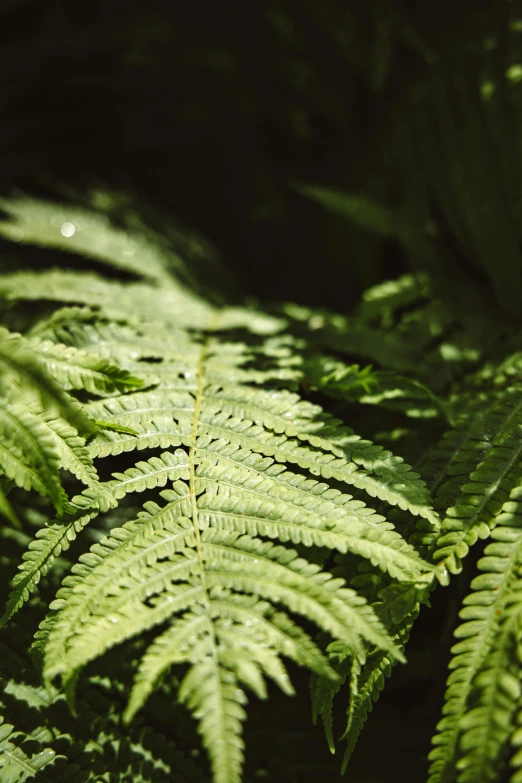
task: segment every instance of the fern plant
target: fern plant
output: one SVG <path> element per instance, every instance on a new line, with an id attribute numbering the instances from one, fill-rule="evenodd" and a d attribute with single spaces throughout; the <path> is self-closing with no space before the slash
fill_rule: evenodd
<path id="1" fill-rule="evenodd" d="M 288 304 L 263 312 L 206 298 L 175 252 L 143 229 L 115 228 L 90 211 L 20 198 L 3 204 L 11 219 L 1 225 L 4 236 L 53 248 L 56 268 L 4 272 L 0 284 L 4 304 L 1 465 L 3 472 L 5 569 L 12 577 L 2 622 L 21 643 L 6 647 L 6 661 L 21 655 L 29 672 L 25 631 L 32 623 L 33 702 L 45 715 L 44 724 L 20 718 L 10 699 L 5 700 L 0 768 L 8 781 L 31 779 L 100 780 L 119 765 L 115 780 L 191 780 L 205 774 L 189 760 L 195 741 L 181 709 L 193 715 L 216 782 L 243 781 L 245 720 L 248 694 L 266 699 L 270 679 L 286 694 L 294 693 L 284 659 L 308 668 L 312 675 L 312 716 L 323 723 L 332 752 L 343 738 L 345 770 L 366 720 L 396 662 L 404 661 L 410 634 L 433 589 L 463 571 L 470 548 L 479 547 L 478 571 L 460 614 L 443 712 L 430 756 L 429 783 L 520 781 L 520 653 L 522 425 L 521 361 L 517 338 L 497 325 L 484 341 L 469 322 L 454 323 L 450 306 L 434 295 L 427 275 L 410 275 L 368 291 L 356 313 L 347 317 Z M 158 739 L 158 752 L 127 745 L 121 737 L 150 715 L 150 704 L 160 697 L 167 718 L 180 725 L 181 749 Z M 96 754 L 83 733 L 82 720 L 103 690 L 106 699 Z M 26 676 L 7 663 L 3 671 L 5 693 L 24 694 Z M 66 699 L 73 716 L 54 726 L 54 705 Z M 106 759 L 108 746 L 126 748 L 134 760 Z M 337 699 L 349 697 L 345 726 L 337 725 Z M 416 465 L 415 470 L 386 448 L 386 442 Z M 357 418 L 362 437 L 342 422 Z M 64 724 L 75 741 L 61 739 Z"/>
<path id="2" fill-rule="evenodd" d="M 317 360 L 317 349 L 290 327 L 288 318 L 205 301 L 173 274 L 180 261 L 143 232 L 130 233 L 106 225 L 90 212 L 21 199 L 3 204 L 11 219 L 2 225 L 4 236 L 65 251 L 68 265 L 79 251 L 78 268 L 64 268 L 56 255 L 56 268 L 5 273 L 0 283 L 6 322 L 23 321 L 23 336 L 10 337 L 27 345 L 41 374 L 52 371 L 54 384 L 92 428 L 83 432 L 73 417 L 53 419 L 53 479 L 61 468 L 72 472 L 86 486 L 67 493 L 70 483 L 65 476 L 56 491 L 68 499 L 45 512 L 16 572 L 2 621 L 5 625 L 30 598 L 40 581 L 72 545 L 78 555 L 37 631 L 32 651 L 47 684 L 59 676 L 71 709 L 75 711 L 75 690 L 83 668 L 120 644 L 148 639 L 137 660 L 123 721 L 130 722 L 157 687 L 172 683 L 173 671 L 184 672 L 171 698 L 187 706 L 196 719 L 216 783 L 241 781 L 244 754 L 242 729 L 248 690 L 264 699 L 267 676 L 288 694 L 293 691 L 283 658 L 307 667 L 321 680 L 337 683 L 340 678 L 313 626 L 335 642 L 358 671 L 381 654 L 388 660 L 403 660 L 403 641 L 368 594 L 328 571 L 329 553 L 338 552 L 382 574 L 382 589 L 399 590 L 393 599 L 397 616 L 410 614 L 409 596 L 426 597 L 437 571 L 407 539 L 416 518 L 433 537 L 441 525 L 423 481 L 401 458 L 361 437 L 319 406 L 294 391 Z M 31 414 L 40 429 L 33 442 L 21 445 L 6 428 L 2 447 L 40 475 L 41 435 L 50 420 L 43 405 Z M 35 489 L 51 500 L 50 477 L 42 487 L 5 463 L 6 476 L 25 490 Z M 399 508 L 406 520 L 394 526 L 379 509 Z M 101 532 L 90 549 L 77 540 L 94 528 Z M 133 492 L 147 497 L 140 511 L 132 499 Z M 100 272 L 89 271 L 85 253 L 95 260 Z M 20 395 L 29 384 L 19 381 Z"/>
<path id="3" fill-rule="evenodd" d="M 312 381 L 322 392 L 351 406 L 355 400 L 378 407 L 376 417 L 394 423 L 394 428 L 379 435 L 400 444 L 426 482 L 441 520 L 440 531 L 414 531 L 411 538 L 427 561 L 447 569 L 447 579 L 464 571 L 472 580 L 461 610 L 442 712 L 430 754 L 429 783 L 481 783 L 485 781 L 521 781 L 520 726 L 520 482 L 522 475 L 520 428 L 520 333 L 518 319 L 520 256 L 516 233 L 519 215 L 517 155 L 514 146 L 519 127 L 520 12 L 517 4 L 501 4 L 489 14 L 474 11 L 465 17 L 471 35 L 464 50 L 460 38 L 447 35 L 443 57 L 415 82 L 400 109 L 414 121 L 401 123 L 399 149 L 401 160 L 410 161 L 410 148 L 419 149 L 415 172 L 408 172 L 399 208 L 391 208 L 360 193 L 345 194 L 333 189 L 297 185 L 298 189 L 378 236 L 392 238 L 401 244 L 412 268 L 424 270 L 369 290 L 354 317 L 334 320 L 322 316 L 316 341 L 322 351 L 336 351 L 336 359 L 327 358 L 328 373 L 313 368 Z M 330 657 L 351 697 L 347 715 L 345 765 L 353 750 L 356 738 L 394 663 L 385 652 L 360 669 L 333 644 Z M 387 608 L 398 588 L 375 590 L 374 575 L 364 572 L 350 581 L 360 587 L 400 639 L 407 639 L 422 603 L 412 596 L 410 612 L 394 618 Z M 362 391 L 349 384 L 355 369 L 340 353 L 362 355 L 379 365 L 372 388 Z M 315 684 L 315 702 L 333 749 L 331 707 L 340 685 Z M 392 407 L 402 418 L 382 416 L 384 408 Z M 471 567 L 464 562 L 472 546 L 477 550 Z M 420 143 L 404 149 L 410 132 Z M 302 323 L 301 314 L 292 307 L 291 314 Z M 402 378 L 382 371 L 400 370 Z"/>

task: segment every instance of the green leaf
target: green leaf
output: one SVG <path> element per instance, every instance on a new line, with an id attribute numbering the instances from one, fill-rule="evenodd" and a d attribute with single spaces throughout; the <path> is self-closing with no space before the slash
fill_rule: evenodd
<path id="1" fill-rule="evenodd" d="M 293 188 L 302 194 L 318 202 L 330 210 L 338 213 L 348 218 L 354 223 L 364 229 L 385 237 L 396 237 L 399 231 L 399 218 L 393 214 L 392 210 L 378 203 L 365 195 L 353 193 L 344 193 L 334 189 L 307 185 L 300 183 L 292 183 Z"/>

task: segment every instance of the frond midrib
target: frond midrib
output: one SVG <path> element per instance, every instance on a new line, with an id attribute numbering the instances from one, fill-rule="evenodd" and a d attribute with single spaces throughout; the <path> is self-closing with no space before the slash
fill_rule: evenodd
<path id="1" fill-rule="evenodd" d="M 205 381 L 205 364 L 209 349 L 210 337 L 208 335 L 202 346 L 197 369 L 197 390 L 195 400 L 189 451 L 189 491 L 192 510 L 192 521 L 196 545 L 197 558 L 199 563 L 200 577 L 203 594 L 203 600 L 208 620 L 208 631 L 211 647 L 211 656 L 216 680 L 221 686 L 221 679 L 219 675 L 219 665 L 218 644 L 214 624 L 212 620 L 211 602 L 206 577 L 206 571 L 199 522 L 196 489 L 195 450 L 198 433 Z M 219 745 L 220 753 L 225 756 L 225 767 L 231 771 L 234 767 L 234 763 L 229 754 L 225 717 L 226 713 L 222 687 L 217 688 L 220 710 L 220 717 L 218 724 L 220 739 Z M 208 332 L 212 331 L 213 321 L 208 326 Z"/>

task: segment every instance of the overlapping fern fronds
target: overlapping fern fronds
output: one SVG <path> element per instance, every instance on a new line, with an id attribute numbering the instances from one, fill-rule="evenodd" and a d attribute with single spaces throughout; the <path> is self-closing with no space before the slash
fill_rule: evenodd
<path id="1" fill-rule="evenodd" d="M 444 711 L 431 756 L 430 783 L 496 781 L 511 762 L 516 783 L 520 775 L 519 733 L 520 485 L 522 477 L 520 358 L 513 341 L 475 348 L 466 330 L 447 331 L 445 308 L 426 298 L 427 279 L 404 278 L 370 292 L 352 321 L 290 306 L 273 315 L 211 303 L 180 283 L 160 251 L 144 277 L 134 261 L 127 279 L 119 278 L 131 240 L 108 227 L 60 207 L 61 225 L 54 226 L 57 207 L 28 201 L 14 205 L 29 240 L 32 209 L 47 227 L 40 241 L 66 250 L 69 237 L 86 232 L 77 249 L 87 251 L 89 231 L 108 232 L 105 245 L 97 234 L 94 256 L 112 268 L 110 276 L 87 271 L 88 262 L 78 255 L 78 268 L 8 273 L 0 281 L 7 319 L 25 302 L 40 302 L 24 334 L 4 329 L 0 351 L 4 355 L 2 455 L 4 500 L 19 506 L 19 490 L 37 490 L 45 506 L 23 535 L 37 527 L 14 576 L 2 623 L 10 623 L 41 582 L 70 549 L 73 563 L 36 634 L 34 652 L 48 684 L 60 676 L 70 706 L 75 710 L 75 693 L 82 669 L 121 645 L 139 641 L 124 719 L 130 723 L 159 686 L 195 715 L 216 782 L 240 782 L 244 758 L 242 731 L 249 691 L 265 699 L 267 677 L 289 695 L 294 691 L 284 664 L 285 657 L 313 671 L 313 715 L 322 719 L 332 751 L 337 740 L 331 709 L 337 693 L 349 689 L 344 770 L 365 721 L 395 662 L 402 660 L 412 626 L 432 587 L 460 572 L 471 546 L 490 538 L 461 616 Z M 427 423 L 443 436 L 428 450 L 421 445 L 418 473 L 382 446 L 358 435 L 309 397 L 332 398 L 336 412 L 371 405 L 377 417 L 409 423 L 404 441 Z M 44 754 L 55 745 L 45 736 L 39 757 L 27 753 L 23 729 L 5 728 L 3 764 L 15 776 L 22 762 L 35 775 L 40 762 L 51 776 L 57 764 Z M 403 364 L 396 376 L 379 359 L 392 344 L 405 357 L 409 346 L 423 354 L 414 371 Z M 76 757 L 68 750 L 56 768 L 57 781 L 71 776 Z M 428 381 L 433 368 L 449 366 L 435 385 Z M 372 357 L 379 369 L 352 363 Z M 15 724 L 6 704 L 6 723 Z M 310 633 L 310 620 L 321 634 Z"/>
<path id="2" fill-rule="evenodd" d="M 58 343 L 44 342 L 2 329 L 0 335 L 0 363 L 2 370 L 0 390 L 2 438 L 0 444 L 0 469 L 6 478 L 25 490 L 33 489 L 42 495 L 51 499 L 59 516 L 65 511 L 67 504 L 59 472 L 61 468 L 69 471 L 89 487 L 97 482 L 97 474 L 85 444 L 85 438 L 93 434 L 100 424 L 85 412 L 67 391 L 79 390 L 95 395 L 111 394 L 116 390 L 123 391 L 141 386 L 141 382 L 105 359 Z"/>
<path id="3" fill-rule="evenodd" d="M 474 579 L 460 615 L 463 622 L 455 632 L 458 642 L 453 648 L 443 716 L 434 739 L 435 747 L 431 754 L 430 783 L 439 783 L 456 779 L 463 783 L 477 780 L 496 781 L 506 768 L 510 754 L 510 744 L 516 742 L 516 710 L 519 697 L 520 660 L 519 656 L 520 570 L 520 483 L 522 476 L 522 461 L 520 457 L 520 388 L 515 386 L 484 399 L 480 411 L 455 431 L 453 454 L 447 462 L 448 480 L 439 488 L 438 497 L 448 507 L 440 535 L 434 546 L 434 559 L 444 559 L 450 572 L 458 572 L 469 549 L 479 539 L 492 538 L 478 564 L 482 574 Z M 515 757 L 513 763 L 516 769 L 519 764 Z M 519 779 L 515 772 L 511 780 Z"/>
<path id="4" fill-rule="evenodd" d="M 8 273 L 0 280 L 0 294 L 7 302 L 49 302 L 23 338 L 63 388 L 80 395 L 82 415 L 98 424 L 86 443 L 62 423 L 52 429 L 60 444 L 58 463 L 87 484 L 35 536 L 14 579 L 3 622 L 20 608 L 58 557 L 88 525 L 108 524 L 107 533 L 75 562 L 37 635 L 36 646 L 47 682 L 60 675 L 72 706 L 76 682 L 84 666 L 115 646 L 155 630 L 156 634 L 138 665 L 125 717 L 129 721 L 175 664 L 188 666 L 176 696 L 196 716 L 217 783 L 239 782 L 243 763 L 242 724 L 249 690 L 264 698 L 266 676 L 288 693 L 293 691 L 283 661 L 284 656 L 335 682 L 339 678 L 301 617 L 341 644 L 355 666 L 363 666 L 369 651 L 381 650 L 394 660 L 403 658 L 402 645 L 363 594 L 306 556 L 307 547 L 348 554 L 384 574 L 385 584 L 426 592 L 435 571 L 375 507 L 397 508 L 411 519 L 421 519 L 434 535 L 440 524 L 423 481 L 401 458 L 361 437 L 315 404 L 288 390 L 302 380 L 308 343 L 288 332 L 288 320 L 234 307 L 218 307 L 198 297 L 177 280 L 160 252 L 146 251 L 139 237 L 134 241 L 65 208 L 23 201 L 5 206 L 18 221 L 3 228 L 6 234 L 22 230 L 27 241 L 90 254 L 113 269 L 110 278 L 78 268 L 31 271 Z M 141 511 L 130 510 L 126 521 L 111 530 L 111 512 L 136 492 L 147 495 Z M 133 272 L 133 279 L 115 279 L 114 270 Z"/>
<path id="5" fill-rule="evenodd" d="M 502 353 L 491 353 L 476 373 L 470 375 L 461 364 L 459 383 L 439 392 L 436 415 L 447 431 L 422 457 L 418 469 L 434 496 L 434 507 L 442 517 L 440 531 L 424 529 L 422 524 L 403 527 L 425 558 L 440 570 L 439 579 L 446 584 L 451 574 L 459 574 L 470 548 L 482 540 L 492 539 L 478 565 L 482 574 L 473 581 L 460 616 L 465 622 L 455 631 L 459 641 L 453 649 L 446 701 L 431 755 L 430 783 L 473 783 L 504 780 L 510 761 L 515 770 L 512 780 L 519 780 L 520 753 L 513 753 L 519 742 L 517 707 L 520 700 L 519 621 L 520 605 L 520 483 L 522 479 L 522 452 L 521 387 L 518 374 L 519 353 L 511 354 L 509 342 Z M 349 691 L 344 767 L 351 755 L 358 734 L 395 663 L 385 650 L 359 668 L 336 642 L 329 647 L 331 662 Z M 349 581 L 367 597 L 399 645 L 407 642 L 411 627 L 427 595 L 413 586 L 386 583 L 386 577 L 364 565 Z M 358 382 L 358 370 L 337 360 L 317 383 L 318 388 L 334 397 L 364 401 L 368 395 Z M 340 685 L 329 685 L 319 677 L 315 685 L 316 712 L 322 716 L 330 746 L 335 748 L 331 717 L 332 701 Z M 404 416 L 411 416 L 409 397 L 410 379 L 405 385 L 397 378 L 398 396 Z M 354 561 L 340 559 L 338 574 L 353 574 Z M 404 284 L 399 280 L 396 298 L 392 286 L 387 286 L 389 296 L 399 305 Z M 373 396 L 379 404 L 379 371 L 371 376 Z M 434 359 L 427 355 L 424 367 L 419 367 L 419 378 Z"/>
<path id="6" fill-rule="evenodd" d="M 90 781 L 115 779 L 129 783 L 153 783 L 159 779 L 170 780 L 180 783 L 204 783 L 205 777 L 194 761 L 170 740 L 149 728 L 138 727 L 121 729 L 116 701 L 124 688 L 120 671 L 111 670 L 111 680 L 98 676 L 91 678 L 90 688 L 82 693 L 80 717 L 76 721 L 74 733 L 70 731 L 70 713 L 63 697 L 56 688 L 43 685 L 22 651 L 3 642 L 0 646 L 0 710 L 10 721 L 0 719 L 0 777 L 4 783 L 19 783 L 30 780 L 83 783 Z"/>

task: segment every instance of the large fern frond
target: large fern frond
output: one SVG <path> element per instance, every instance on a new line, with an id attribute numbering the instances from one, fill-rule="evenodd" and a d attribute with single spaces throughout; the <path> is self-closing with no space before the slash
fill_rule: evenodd
<path id="1" fill-rule="evenodd" d="M 433 580 L 433 570 L 372 505 L 371 498 L 422 520 L 431 531 L 440 525 L 423 481 L 399 456 L 359 436 L 323 410 L 280 385 L 299 379 L 304 342 L 285 333 L 286 320 L 245 310 L 212 306 L 163 272 L 168 266 L 157 262 L 139 282 L 108 280 L 82 269 L 10 274 L 0 280 L 0 293 L 9 300 L 46 300 L 62 307 L 33 326 L 31 342 L 55 368 L 63 386 L 90 392 L 84 408 L 90 419 L 103 423 L 74 461 L 69 452 L 67 466 L 89 485 L 71 500 L 66 513 L 36 534 L 16 577 L 3 622 L 19 608 L 56 559 L 86 526 L 107 514 L 133 492 L 149 492 L 143 510 L 94 544 L 67 576 L 36 639 L 48 681 L 60 674 L 71 700 L 80 670 L 111 648 L 154 629 L 157 635 L 139 665 L 126 716 L 130 719 L 174 663 L 189 666 L 178 694 L 197 718 L 217 783 L 237 783 L 241 778 L 246 689 L 264 697 L 266 676 L 288 693 L 292 689 L 281 659 L 286 656 L 330 679 L 337 676 L 305 625 L 310 622 L 344 646 L 348 654 L 362 667 L 369 650 L 383 650 L 393 659 L 402 659 L 402 652 L 362 593 L 303 556 L 306 547 L 351 554 L 399 585 L 425 587 Z M 94 226 L 69 219 L 65 230 L 22 227 L 27 236 L 56 248 L 82 251 Z M 102 474 L 116 456 L 143 450 L 157 450 L 107 481 L 90 481 L 85 453 Z M 106 225 L 103 241 L 95 237 L 91 257 L 139 275 L 137 266 L 113 255 L 120 238 Z M 32 220 L 34 205 L 15 204 L 18 224 Z M 132 389 L 135 377 L 145 379 L 142 390 Z M 340 491 L 341 486 L 357 492 L 357 499 Z"/>
<path id="2" fill-rule="evenodd" d="M 478 566 L 482 574 L 474 579 L 471 586 L 473 591 L 465 600 L 460 616 L 463 621 L 455 633 L 459 641 L 453 648 L 443 717 L 437 728 L 438 732 L 433 741 L 436 747 L 431 753 L 430 783 L 440 783 L 458 778 L 459 783 L 498 780 L 499 771 L 505 763 L 510 738 L 514 730 L 514 716 L 520 696 L 518 647 L 520 635 L 522 540 L 521 487 L 519 481 L 496 519 L 496 526 L 490 535 L 494 542 L 487 546 Z"/>

